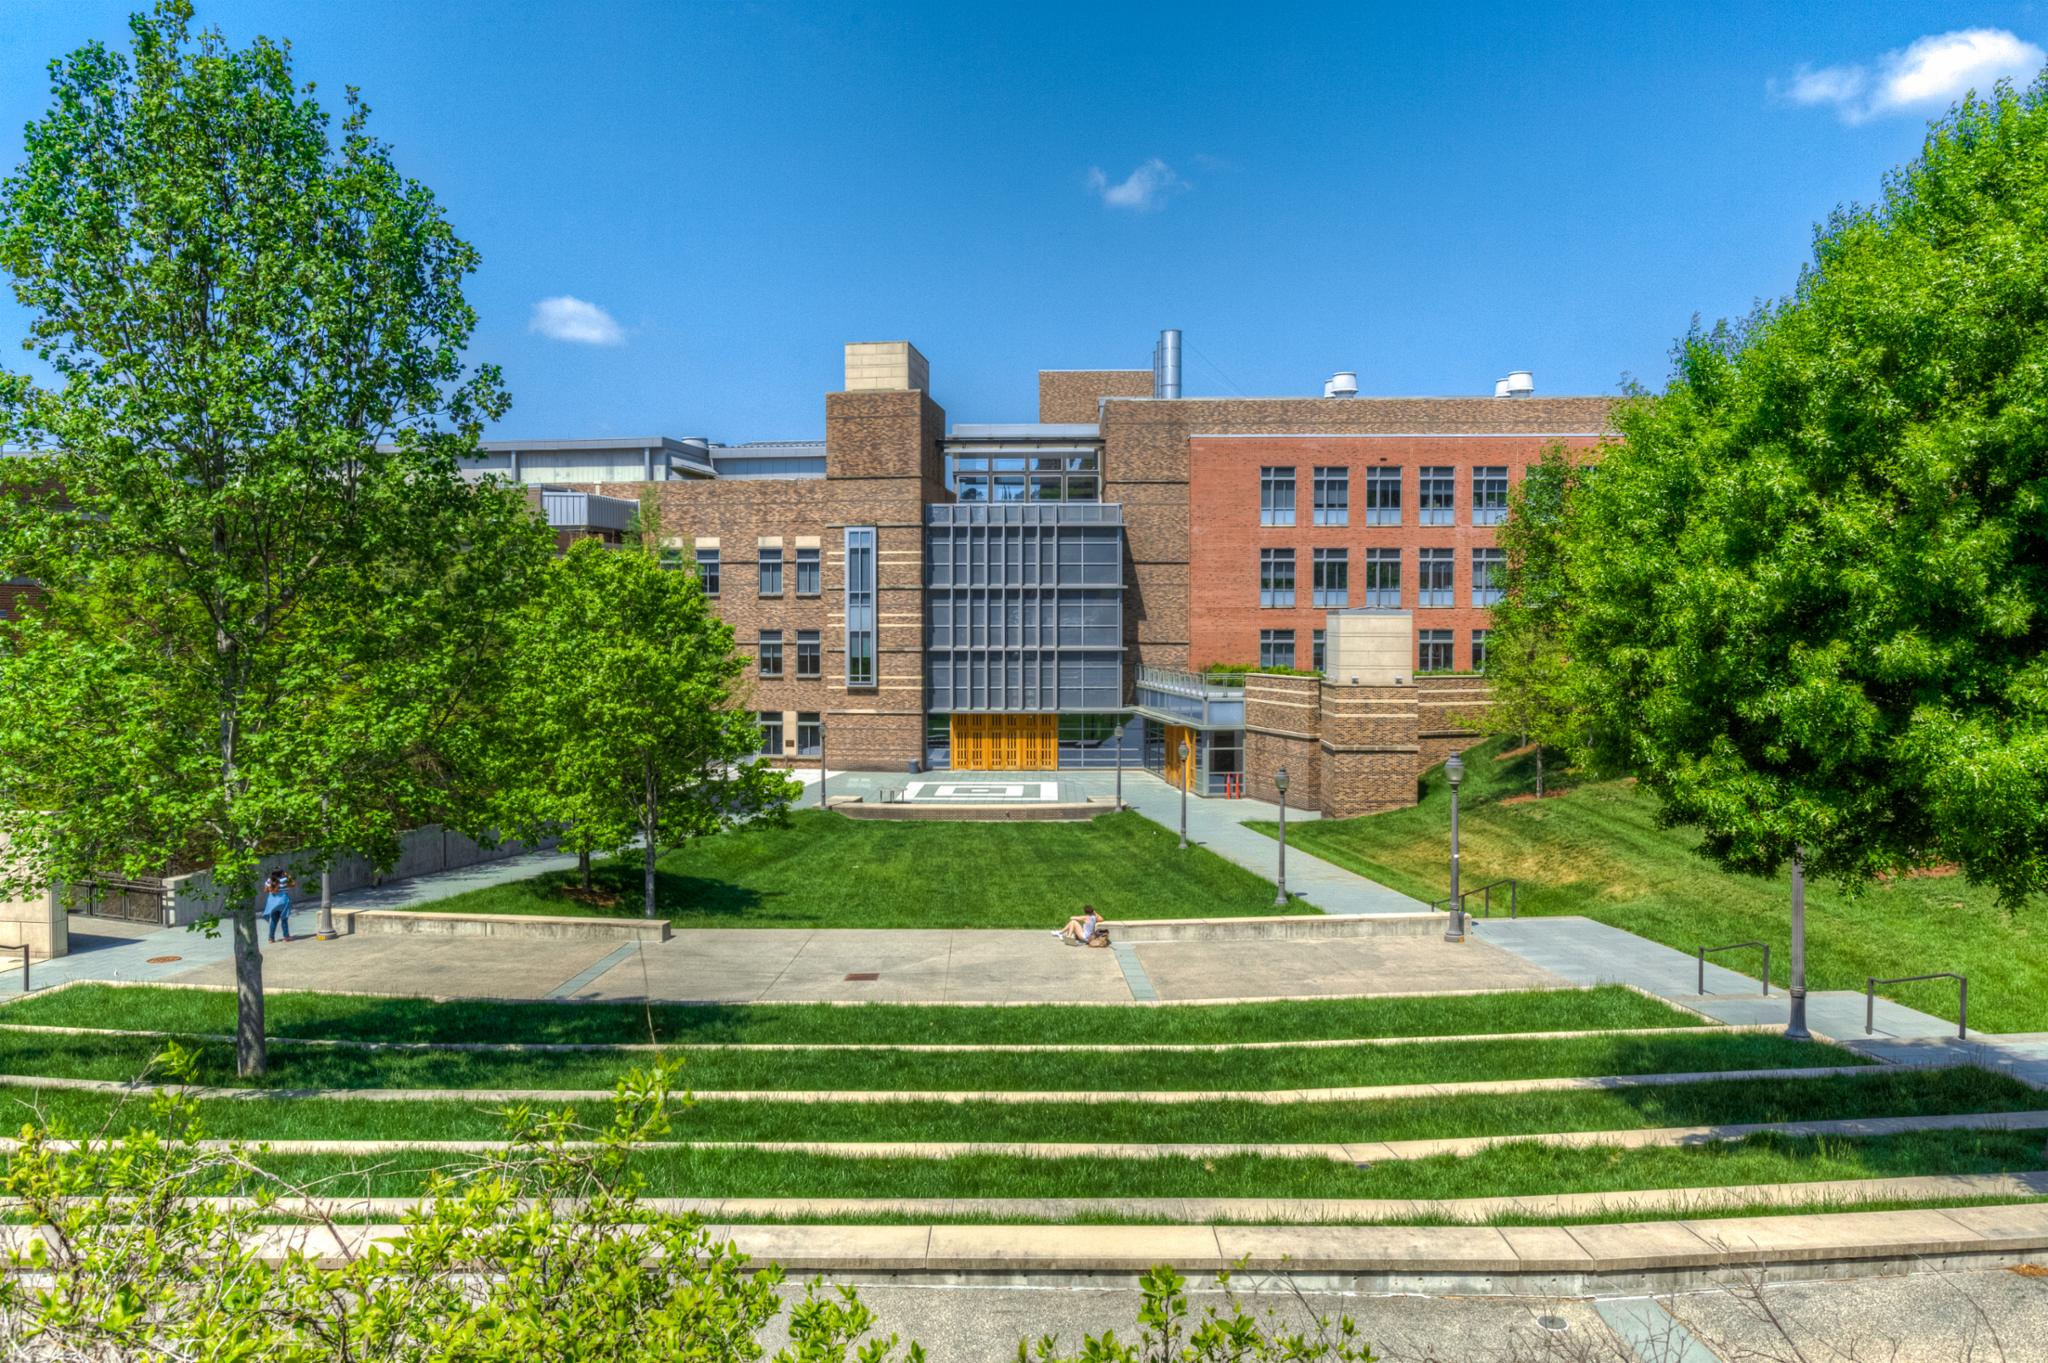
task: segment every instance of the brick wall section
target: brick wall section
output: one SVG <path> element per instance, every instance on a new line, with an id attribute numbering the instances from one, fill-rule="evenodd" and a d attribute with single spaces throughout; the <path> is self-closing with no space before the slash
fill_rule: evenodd
<path id="1" fill-rule="evenodd" d="M 1418 694 L 1412 686 L 1355 686 L 1325 683 L 1321 688 L 1321 809 L 1326 817 L 1339 818 L 1412 805 L 1416 801 L 1420 751 Z"/>
<path id="2" fill-rule="evenodd" d="M 1286 767 L 1290 776 L 1289 803 L 1298 808 L 1320 808 L 1320 683 L 1317 678 L 1272 674 L 1254 674 L 1246 677 L 1244 757 L 1247 793 L 1258 799 L 1274 800 L 1274 775 L 1281 766 Z"/>
<path id="3" fill-rule="evenodd" d="M 1154 375 L 1148 370 L 1047 370 L 1039 372 L 1039 421 L 1047 423 L 1095 423 L 1098 418 L 1100 400 L 1106 396 L 1150 398 L 1154 390 Z"/>
<path id="4" fill-rule="evenodd" d="M 1492 701 L 1490 687 L 1482 676 L 1427 676 L 1415 678 L 1420 711 L 1420 771 L 1438 765 L 1454 752 L 1463 751 L 1483 741 L 1487 736 L 1482 730 L 1485 712 Z"/>
<path id="5" fill-rule="evenodd" d="M 1290 803 L 1320 810 L 1325 817 L 1342 818 L 1414 805 L 1422 773 L 1456 751 L 1467 749 L 1485 737 L 1469 724 L 1488 699 L 1483 679 L 1449 677 L 1420 679 L 1414 686 L 1354 686 L 1279 674 L 1253 674 L 1246 679 L 1245 767 L 1248 792 L 1263 800 L 1272 798 L 1274 772 L 1284 765 L 1290 774 Z"/>

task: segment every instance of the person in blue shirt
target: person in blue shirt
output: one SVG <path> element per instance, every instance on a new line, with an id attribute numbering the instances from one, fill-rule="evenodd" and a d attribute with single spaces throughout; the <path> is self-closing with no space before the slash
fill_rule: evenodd
<path id="1" fill-rule="evenodd" d="M 1091 944 L 1103 921 L 1093 905 L 1084 905 L 1081 914 L 1070 918 L 1063 929 L 1055 931 L 1051 934 L 1073 945 L 1087 946 Z"/>
<path id="2" fill-rule="evenodd" d="M 262 913 L 269 926 L 269 942 L 276 942 L 282 927 L 284 941 L 292 941 L 289 919 L 292 903 L 290 889 L 297 882 L 284 870 L 280 868 L 272 871 L 265 881 Z"/>

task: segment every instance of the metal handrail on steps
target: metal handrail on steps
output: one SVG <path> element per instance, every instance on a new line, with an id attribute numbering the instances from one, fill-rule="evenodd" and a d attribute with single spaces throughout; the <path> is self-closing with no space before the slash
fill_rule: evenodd
<path id="1" fill-rule="evenodd" d="M 1518 918 L 1518 899 L 1519 881 L 1514 878 L 1502 878 L 1478 887 L 1462 891 L 1456 898 L 1461 908 L 1464 901 L 1475 895 L 1482 895 L 1482 917 L 1490 919 L 1491 890 L 1502 885 L 1509 886 L 1509 915 L 1511 920 Z M 1454 900 L 1448 896 L 1429 904 L 1431 911 L 1452 904 Z"/>
<path id="2" fill-rule="evenodd" d="M 1967 976 L 1953 972 L 1934 972 L 1927 974 L 1885 979 L 1867 976 L 1866 995 L 1866 1035 L 1874 1033 L 1874 1011 L 1875 991 L 1876 985 L 1923 981 L 1941 978 L 1955 979 L 1959 985 L 1959 1020 L 1958 1039 L 1967 1039 Z"/>
<path id="3" fill-rule="evenodd" d="M 1746 941 L 1714 947 L 1700 946 L 1696 952 L 1698 963 L 1698 984 L 1696 993 L 1704 996 L 1704 972 L 1707 954 L 1754 947 L 1762 950 L 1762 994 L 1767 997 L 1769 990 L 1770 945 L 1762 941 Z"/>

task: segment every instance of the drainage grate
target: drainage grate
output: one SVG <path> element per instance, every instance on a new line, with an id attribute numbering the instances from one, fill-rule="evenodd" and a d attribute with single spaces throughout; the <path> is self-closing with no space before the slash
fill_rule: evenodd
<path id="1" fill-rule="evenodd" d="M 1565 1318 L 1555 1315 L 1542 1315 L 1536 1318 L 1538 1326 L 1547 1332 L 1564 1332 L 1569 1330 L 1569 1323 Z"/>
<path id="2" fill-rule="evenodd" d="M 878 972 L 857 972 L 844 975 L 844 981 L 851 982 L 874 981 L 879 979 Z"/>
<path id="3" fill-rule="evenodd" d="M 182 956 L 176 955 L 162 955 L 147 958 L 146 964 L 163 964 L 177 962 L 183 960 Z"/>

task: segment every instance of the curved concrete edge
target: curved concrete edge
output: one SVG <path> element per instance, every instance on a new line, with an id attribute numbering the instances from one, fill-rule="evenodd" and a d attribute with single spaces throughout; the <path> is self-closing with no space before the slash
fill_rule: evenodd
<path id="1" fill-rule="evenodd" d="M 668 941 L 673 932 L 667 919 L 620 919 L 570 916 L 470 914 L 424 910 L 334 910 L 337 929 L 344 934 L 403 934 L 427 936 L 473 936 L 534 940 L 594 940 L 636 942 Z"/>
<path id="2" fill-rule="evenodd" d="M 1409 913 L 1282 915 L 1255 917 L 1148 920 L 1107 920 L 1114 939 L 1135 944 L 1162 942 L 1272 940 L 1336 938 L 1426 936 L 1440 933 L 1447 915 L 1429 912 Z"/>

